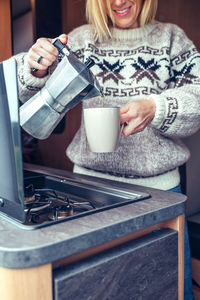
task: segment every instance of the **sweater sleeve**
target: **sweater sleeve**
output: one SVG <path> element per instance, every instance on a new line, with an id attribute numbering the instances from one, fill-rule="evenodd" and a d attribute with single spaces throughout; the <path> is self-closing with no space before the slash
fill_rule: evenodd
<path id="1" fill-rule="evenodd" d="M 170 58 L 167 68 L 169 68 L 170 78 L 168 85 L 168 89 L 164 90 L 161 94 L 150 96 L 156 101 L 156 113 L 154 118 L 151 123 L 151 126 L 159 130 L 161 134 L 173 137 L 185 137 L 193 134 L 200 129 L 200 54 L 192 43 L 181 29 L 174 25 L 171 35 Z"/>
<path id="2" fill-rule="evenodd" d="M 20 101 L 23 102 L 27 101 L 29 99 L 42 88 L 45 84 L 47 80 L 54 70 L 57 64 L 57 62 L 56 62 L 48 69 L 48 73 L 45 77 L 41 78 L 34 77 L 31 73 L 31 69 L 27 61 L 27 53 L 23 52 L 24 53 L 20 53 L 13 57 L 16 59 L 17 65 L 18 86 L 19 96 Z"/>

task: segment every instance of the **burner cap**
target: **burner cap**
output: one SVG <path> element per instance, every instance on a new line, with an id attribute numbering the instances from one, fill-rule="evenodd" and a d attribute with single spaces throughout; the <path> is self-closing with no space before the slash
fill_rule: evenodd
<path id="1" fill-rule="evenodd" d="M 25 186 L 24 191 L 24 200 L 25 204 L 30 203 L 35 201 L 35 190 L 33 184 L 28 184 L 30 185 Z"/>
<path id="2" fill-rule="evenodd" d="M 74 215 L 73 214 L 73 207 L 70 205 L 64 205 L 62 206 L 54 207 L 53 210 L 48 216 L 49 219 L 54 221 L 57 220 L 62 219 L 66 217 Z"/>

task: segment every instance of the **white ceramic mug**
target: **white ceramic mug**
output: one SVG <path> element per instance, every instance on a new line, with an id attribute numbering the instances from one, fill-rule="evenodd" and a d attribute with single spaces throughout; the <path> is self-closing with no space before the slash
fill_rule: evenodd
<path id="1" fill-rule="evenodd" d="M 120 107 L 94 107 L 92 108 L 85 108 L 83 112 L 84 114 L 84 121 L 87 139 L 89 144 L 90 150 L 93 152 L 97 152 L 101 153 L 106 152 L 111 152 L 115 151 L 118 145 L 121 130 L 120 123 Z"/>

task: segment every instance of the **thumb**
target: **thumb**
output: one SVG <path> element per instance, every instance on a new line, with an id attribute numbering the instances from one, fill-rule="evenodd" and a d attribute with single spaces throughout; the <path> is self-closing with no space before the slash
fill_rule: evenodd
<path id="1" fill-rule="evenodd" d="M 129 106 L 127 104 L 125 105 L 124 106 L 120 108 L 120 115 L 121 115 L 128 112 L 129 110 Z"/>
<path id="2" fill-rule="evenodd" d="M 66 34 L 62 34 L 57 38 L 63 43 L 61 44 L 65 44 L 66 46 L 68 38 Z"/>

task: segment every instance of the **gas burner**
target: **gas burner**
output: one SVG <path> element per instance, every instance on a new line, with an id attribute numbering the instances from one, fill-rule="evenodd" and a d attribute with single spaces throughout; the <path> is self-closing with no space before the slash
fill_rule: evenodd
<path id="1" fill-rule="evenodd" d="M 27 218 L 27 222 L 35 224 L 36 223 L 40 224 L 47 221 L 55 221 L 67 218 L 73 215 L 79 214 L 79 213 L 90 210 L 95 209 L 94 205 L 87 201 L 84 201 L 78 197 L 74 198 L 76 197 L 51 189 L 38 189 L 34 188 L 33 184 L 29 184 L 29 185 L 25 187 L 25 210 Z"/>
<path id="2" fill-rule="evenodd" d="M 73 207 L 72 206 L 68 204 L 69 205 L 64 206 L 64 205 L 60 207 L 55 207 L 52 212 L 49 213 L 48 218 L 53 221 L 57 221 L 57 220 L 65 218 L 69 216 L 72 216 L 74 213 Z"/>
<path id="3" fill-rule="evenodd" d="M 32 203 L 35 201 L 35 192 L 33 184 L 30 184 L 26 186 L 24 192 L 24 202 L 25 204 Z"/>

